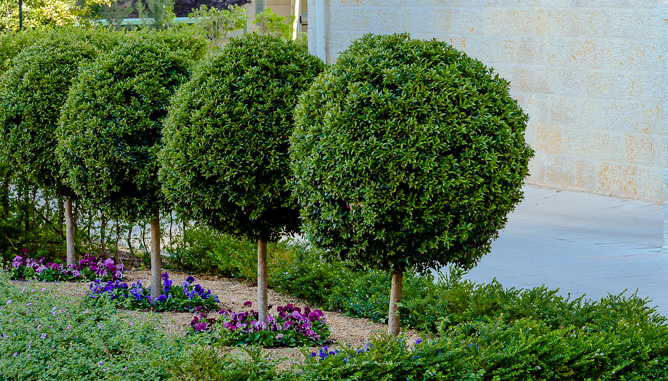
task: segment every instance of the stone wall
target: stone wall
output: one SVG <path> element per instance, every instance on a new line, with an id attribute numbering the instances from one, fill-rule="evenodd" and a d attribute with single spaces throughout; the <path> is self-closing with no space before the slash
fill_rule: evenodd
<path id="1" fill-rule="evenodd" d="M 415 38 L 436 38 L 447 42 L 489 65 L 511 82 L 512 94 L 531 117 L 526 138 L 537 153 L 530 166 L 530 183 L 552 187 L 660 202 L 666 200 L 663 172 L 667 165 L 666 154 L 666 25 L 663 1 L 653 0 L 325 0 L 325 35 L 327 59 L 330 63 L 355 39 L 368 32 L 379 33 L 409 32 Z M 315 0 L 309 0 L 309 45 L 312 52 L 317 52 Z"/>

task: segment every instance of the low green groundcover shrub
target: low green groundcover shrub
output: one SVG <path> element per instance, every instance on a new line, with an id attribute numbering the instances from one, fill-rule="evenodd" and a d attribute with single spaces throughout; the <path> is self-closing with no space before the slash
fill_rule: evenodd
<path id="1" fill-rule="evenodd" d="M 183 229 L 181 234 L 174 237 L 165 248 L 165 252 L 169 253 L 169 261 L 166 266 L 187 271 L 214 274 L 231 278 L 241 278 L 251 280 L 255 280 L 257 276 L 257 242 L 223 233 L 203 225 L 186 226 Z M 286 256 L 292 256 L 289 252 L 290 246 L 287 241 L 268 242 L 268 267 L 273 267 Z"/>
<path id="2" fill-rule="evenodd" d="M 46 262 L 44 257 L 37 259 L 27 257 L 27 249 L 23 249 L 23 256 L 15 256 L 10 267 L 6 268 L 9 273 L 10 280 L 27 280 L 31 279 L 41 281 L 89 281 L 97 279 L 104 281 L 122 279 L 124 270 L 123 264 L 116 263 L 112 258 L 105 259 L 101 257 L 97 257 L 90 254 L 84 253 L 81 260 L 77 264 L 70 266 L 66 266 L 62 263 Z"/>
<path id="3" fill-rule="evenodd" d="M 268 314 L 266 322 L 258 321 L 258 312 L 253 310 L 236 313 L 230 310 L 222 310 L 218 312 L 219 319 L 211 318 L 202 313 L 194 317 L 190 324 L 191 328 L 188 333 L 200 334 L 215 338 L 222 344 L 231 346 L 254 345 L 265 347 L 287 347 L 323 345 L 327 342 L 330 334 L 323 311 L 317 310 L 312 310 L 308 307 L 302 309 L 291 304 L 277 307 L 277 317 Z M 253 305 L 251 301 L 246 301 L 243 306 L 249 308 Z"/>
<path id="4" fill-rule="evenodd" d="M 305 350 L 305 362 L 281 373 L 273 359 L 262 356 L 258 351 L 249 351 L 250 358 L 243 362 L 216 348 L 197 348 L 178 360 L 170 367 L 174 379 L 239 380 L 338 380 L 598 380 L 664 380 L 668 378 L 668 339 L 665 325 L 626 326 L 604 334 L 594 334 L 586 328 L 568 328 L 553 330 L 538 320 L 529 318 L 506 323 L 498 321 L 476 322 L 445 333 L 439 338 L 409 343 L 401 338 L 397 339 L 382 335 L 372 338 L 369 343 L 359 347 L 343 346 L 336 348 L 322 347 L 313 352 Z M 197 373 L 198 378 L 188 378 Z"/>
<path id="5" fill-rule="evenodd" d="M 541 303 L 537 294 L 519 293 L 523 307 L 514 306 L 502 300 L 494 308 L 486 301 L 494 296 L 505 298 L 503 288 L 480 286 L 474 287 L 470 298 L 458 297 L 458 308 L 443 312 L 436 337 L 410 343 L 385 336 L 374 337 L 366 346 L 343 346 L 304 350 L 305 362 L 288 368 L 271 354 L 263 355 L 258 348 L 243 347 L 242 351 L 225 349 L 220 342 L 210 346 L 199 343 L 196 335 L 183 336 L 166 333 L 151 314 L 129 315 L 107 305 L 85 306 L 75 299 L 53 294 L 36 281 L 11 285 L 5 272 L 0 272 L 0 380 L 91 380 L 108 379 L 141 380 L 333 380 L 668 380 L 668 329 L 666 319 L 647 306 L 647 301 L 636 297 L 610 296 L 585 308 L 563 309 L 557 298 L 545 298 Z M 517 311 L 530 310 L 529 304 L 535 302 L 547 313 L 522 316 Z M 449 285 L 457 295 L 467 289 L 451 279 Z M 482 303 L 480 308 L 468 303 L 475 299 Z M 561 323 L 557 324 L 553 316 L 561 316 Z"/>
<path id="6" fill-rule="evenodd" d="M 209 310 L 215 309 L 219 300 L 217 295 L 212 295 L 211 290 L 203 288 L 200 284 L 194 284 L 194 277 L 189 276 L 182 284 L 172 287 L 173 281 L 169 279 L 168 273 L 162 273 L 163 293 L 158 297 L 153 306 L 150 287 L 144 287 L 139 280 L 129 286 L 117 280 L 110 281 L 104 284 L 98 279 L 89 285 L 89 289 L 87 293 L 88 301 L 91 305 L 106 305 L 110 304 L 119 308 L 131 310 L 152 308 L 156 311 L 186 311 L 193 312 L 200 309 Z"/>
<path id="7" fill-rule="evenodd" d="M 48 291 L 45 285 L 33 281 L 16 285 L 9 282 L 6 273 L 0 271 L 0 380 L 101 380 L 105 379 L 128 380 L 160 380 L 170 378 L 166 365 L 184 352 L 182 345 L 166 334 L 157 321 L 149 315 L 128 317 L 107 306 L 92 308 L 82 306 L 76 298 L 68 298 Z"/>

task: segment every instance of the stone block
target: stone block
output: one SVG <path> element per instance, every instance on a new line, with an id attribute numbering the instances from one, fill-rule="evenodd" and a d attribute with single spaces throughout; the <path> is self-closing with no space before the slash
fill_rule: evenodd
<path id="1" fill-rule="evenodd" d="M 626 138 L 624 144 L 626 152 L 625 161 L 631 164 L 645 165 L 650 166 L 654 164 L 655 155 L 654 154 L 654 141 L 653 136 L 632 134 L 626 134 Z"/>
<path id="2" fill-rule="evenodd" d="M 596 175 L 597 175 L 595 162 L 591 160 L 576 160 L 575 188 L 588 190 L 595 189 L 596 185 Z"/>
<path id="3" fill-rule="evenodd" d="M 565 187 L 572 187 L 575 183 L 576 165 L 576 160 L 567 156 L 555 155 L 551 155 L 547 154 L 545 158 L 545 165 L 544 163 L 545 170 L 544 179 L 547 184 L 552 184 L 552 186 Z"/>
<path id="4" fill-rule="evenodd" d="M 557 125 L 535 124 L 535 135 L 533 148 L 538 151 L 550 154 L 562 154 L 562 145 L 561 130 Z"/>
<path id="5" fill-rule="evenodd" d="M 635 198 L 638 196 L 637 167 L 623 164 L 607 162 L 601 162 L 598 167 L 597 174 L 597 190 L 604 194 L 620 197 L 631 197 Z"/>
<path id="6" fill-rule="evenodd" d="M 666 192 L 664 183 L 662 185 L 662 168 L 653 167 L 639 166 L 637 169 L 637 190 L 638 188 L 637 198 L 654 202 L 660 202 L 664 201 Z"/>

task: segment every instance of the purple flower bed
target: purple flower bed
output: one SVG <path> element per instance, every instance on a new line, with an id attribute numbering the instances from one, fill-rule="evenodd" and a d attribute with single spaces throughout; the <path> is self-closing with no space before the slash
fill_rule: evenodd
<path id="1" fill-rule="evenodd" d="M 195 316 L 191 322 L 189 333 L 198 334 L 210 334 L 226 345 L 236 346 L 245 345 L 259 345 L 265 347 L 270 347 L 289 346 L 287 347 L 322 345 L 327 343 L 330 334 L 323 311 L 317 310 L 311 310 L 308 306 L 303 309 L 290 304 L 276 308 L 279 314 L 275 317 L 268 314 L 266 322 L 259 321 L 257 311 L 251 310 L 237 313 L 229 310 L 218 311 L 218 319 L 209 317 L 204 313 Z M 252 307 L 252 303 L 248 300 L 243 306 L 248 308 Z"/>
<path id="2" fill-rule="evenodd" d="M 199 311 L 200 309 L 213 310 L 217 308 L 218 299 L 217 295 L 212 295 L 211 290 L 203 288 L 200 284 L 194 284 L 195 278 L 190 275 L 181 285 L 173 286 L 173 281 L 169 279 L 168 273 L 162 273 L 163 293 L 157 299 L 154 306 L 151 306 L 151 288 L 142 286 L 141 279 L 130 285 L 119 280 L 111 280 L 105 283 L 98 279 L 89 285 L 88 299 L 94 304 L 110 302 L 119 308 L 130 309 L 145 309 L 152 308 L 157 311 Z"/>
<path id="3" fill-rule="evenodd" d="M 44 257 L 37 259 L 29 258 L 25 248 L 22 256 L 17 255 L 12 262 L 11 268 L 6 268 L 12 280 L 25 280 L 32 279 L 40 281 L 89 281 L 94 279 L 109 280 L 123 279 L 124 265 L 116 263 L 112 258 L 106 259 L 88 254 L 83 254 L 81 260 L 76 264 L 72 266 L 67 266 L 63 264 L 51 262 L 46 262 Z"/>

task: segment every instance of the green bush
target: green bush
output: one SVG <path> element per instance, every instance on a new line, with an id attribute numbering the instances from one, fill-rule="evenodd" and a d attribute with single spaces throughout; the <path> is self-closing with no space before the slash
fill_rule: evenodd
<path id="1" fill-rule="evenodd" d="M 170 96 L 190 75 L 189 61 L 176 52 L 170 50 L 168 46 L 157 42 L 138 39 L 129 41 L 82 68 L 63 108 L 59 127 L 57 131 L 58 143 L 57 154 L 69 184 L 80 197 L 97 205 L 111 216 L 135 221 L 139 218 L 153 216 L 156 209 L 162 205 L 163 199 L 157 177 L 158 164 L 157 154 L 162 144 L 162 125 L 167 113 L 166 109 Z"/>
<path id="2" fill-rule="evenodd" d="M 236 352 L 232 353 L 228 350 L 216 347 L 195 347 L 187 351 L 186 355 L 168 366 L 172 374 L 172 379 L 188 381 L 197 380 L 220 381 L 261 381 L 276 380 L 278 375 L 277 361 L 262 355 L 259 348 L 249 347 L 242 348 L 243 354 Z"/>
<path id="3" fill-rule="evenodd" d="M 253 34 L 232 40 L 219 55 L 212 56 L 198 67 L 191 80 L 176 93 L 171 104 L 164 134 L 165 146 L 160 155 L 161 164 L 160 176 L 165 194 L 181 215 L 200 221 L 228 233 L 253 239 L 275 240 L 281 233 L 295 231 L 298 226 L 298 209 L 286 181 L 291 174 L 287 160 L 288 137 L 292 128 L 292 110 L 299 94 L 309 86 L 310 82 L 324 67 L 320 61 L 292 43 Z"/>
<path id="4" fill-rule="evenodd" d="M 177 54 L 194 62 L 198 61 L 204 58 L 207 53 L 208 46 L 205 38 L 188 32 L 187 30 L 179 28 L 171 28 L 164 30 L 143 29 L 130 34 L 149 43 L 161 44 L 166 45 L 168 50 Z"/>
<path id="5" fill-rule="evenodd" d="M 13 61 L 13 65 L 0 79 L 0 147 L 3 159 L 14 166 L 20 175 L 46 188 L 54 189 L 60 196 L 73 196 L 72 190 L 66 185 L 56 158 L 55 150 L 57 143 L 55 132 L 61 109 L 67 97 L 71 85 L 77 74 L 80 65 L 96 57 L 99 51 L 93 46 L 72 35 L 65 34 L 58 36 L 51 35 L 24 49 Z"/>
<path id="6" fill-rule="evenodd" d="M 36 29 L 30 29 L 19 32 L 14 32 L 0 33 L 0 75 L 9 69 L 12 65 L 13 59 L 24 49 L 40 41 L 45 38 L 56 39 L 60 37 L 64 39 L 75 39 L 89 43 L 102 52 L 110 51 L 120 43 L 126 36 L 121 33 L 117 33 L 101 28 L 87 28 L 79 26 L 61 26 L 57 27 L 44 27 Z"/>
<path id="7" fill-rule="evenodd" d="M 41 38 L 46 33 L 46 29 L 35 29 L 19 32 L 12 32 L 0 33 L 0 76 L 12 66 L 13 59 L 25 48 L 33 44 Z"/>
<path id="8" fill-rule="evenodd" d="M 506 216 L 522 198 L 522 186 L 532 152 L 523 137 L 528 117 L 508 94 L 508 83 L 478 61 L 442 42 L 414 40 L 403 34 L 388 36 L 367 35 L 353 43 L 323 75 L 303 94 L 295 111 L 295 127 L 290 150 L 295 177 L 294 189 L 301 206 L 304 226 L 312 244 L 325 249 L 329 258 L 350 261 L 358 266 L 401 271 L 410 267 L 422 271 L 451 263 L 470 268 L 490 249 L 491 242 L 506 222 Z"/>
<path id="9" fill-rule="evenodd" d="M 215 274 L 223 277 L 238 278 L 253 281 L 257 278 L 257 243 L 245 238 L 241 238 L 226 234 L 205 226 L 193 225 L 185 228 L 165 249 L 168 254 L 168 266 L 177 269 L 201 273 Z M 268 243 L 268 266 L 270 273 L 276 271 L 283 263 L 292 262 L 295 255 L 293 246 L 288 240 Z"/>

